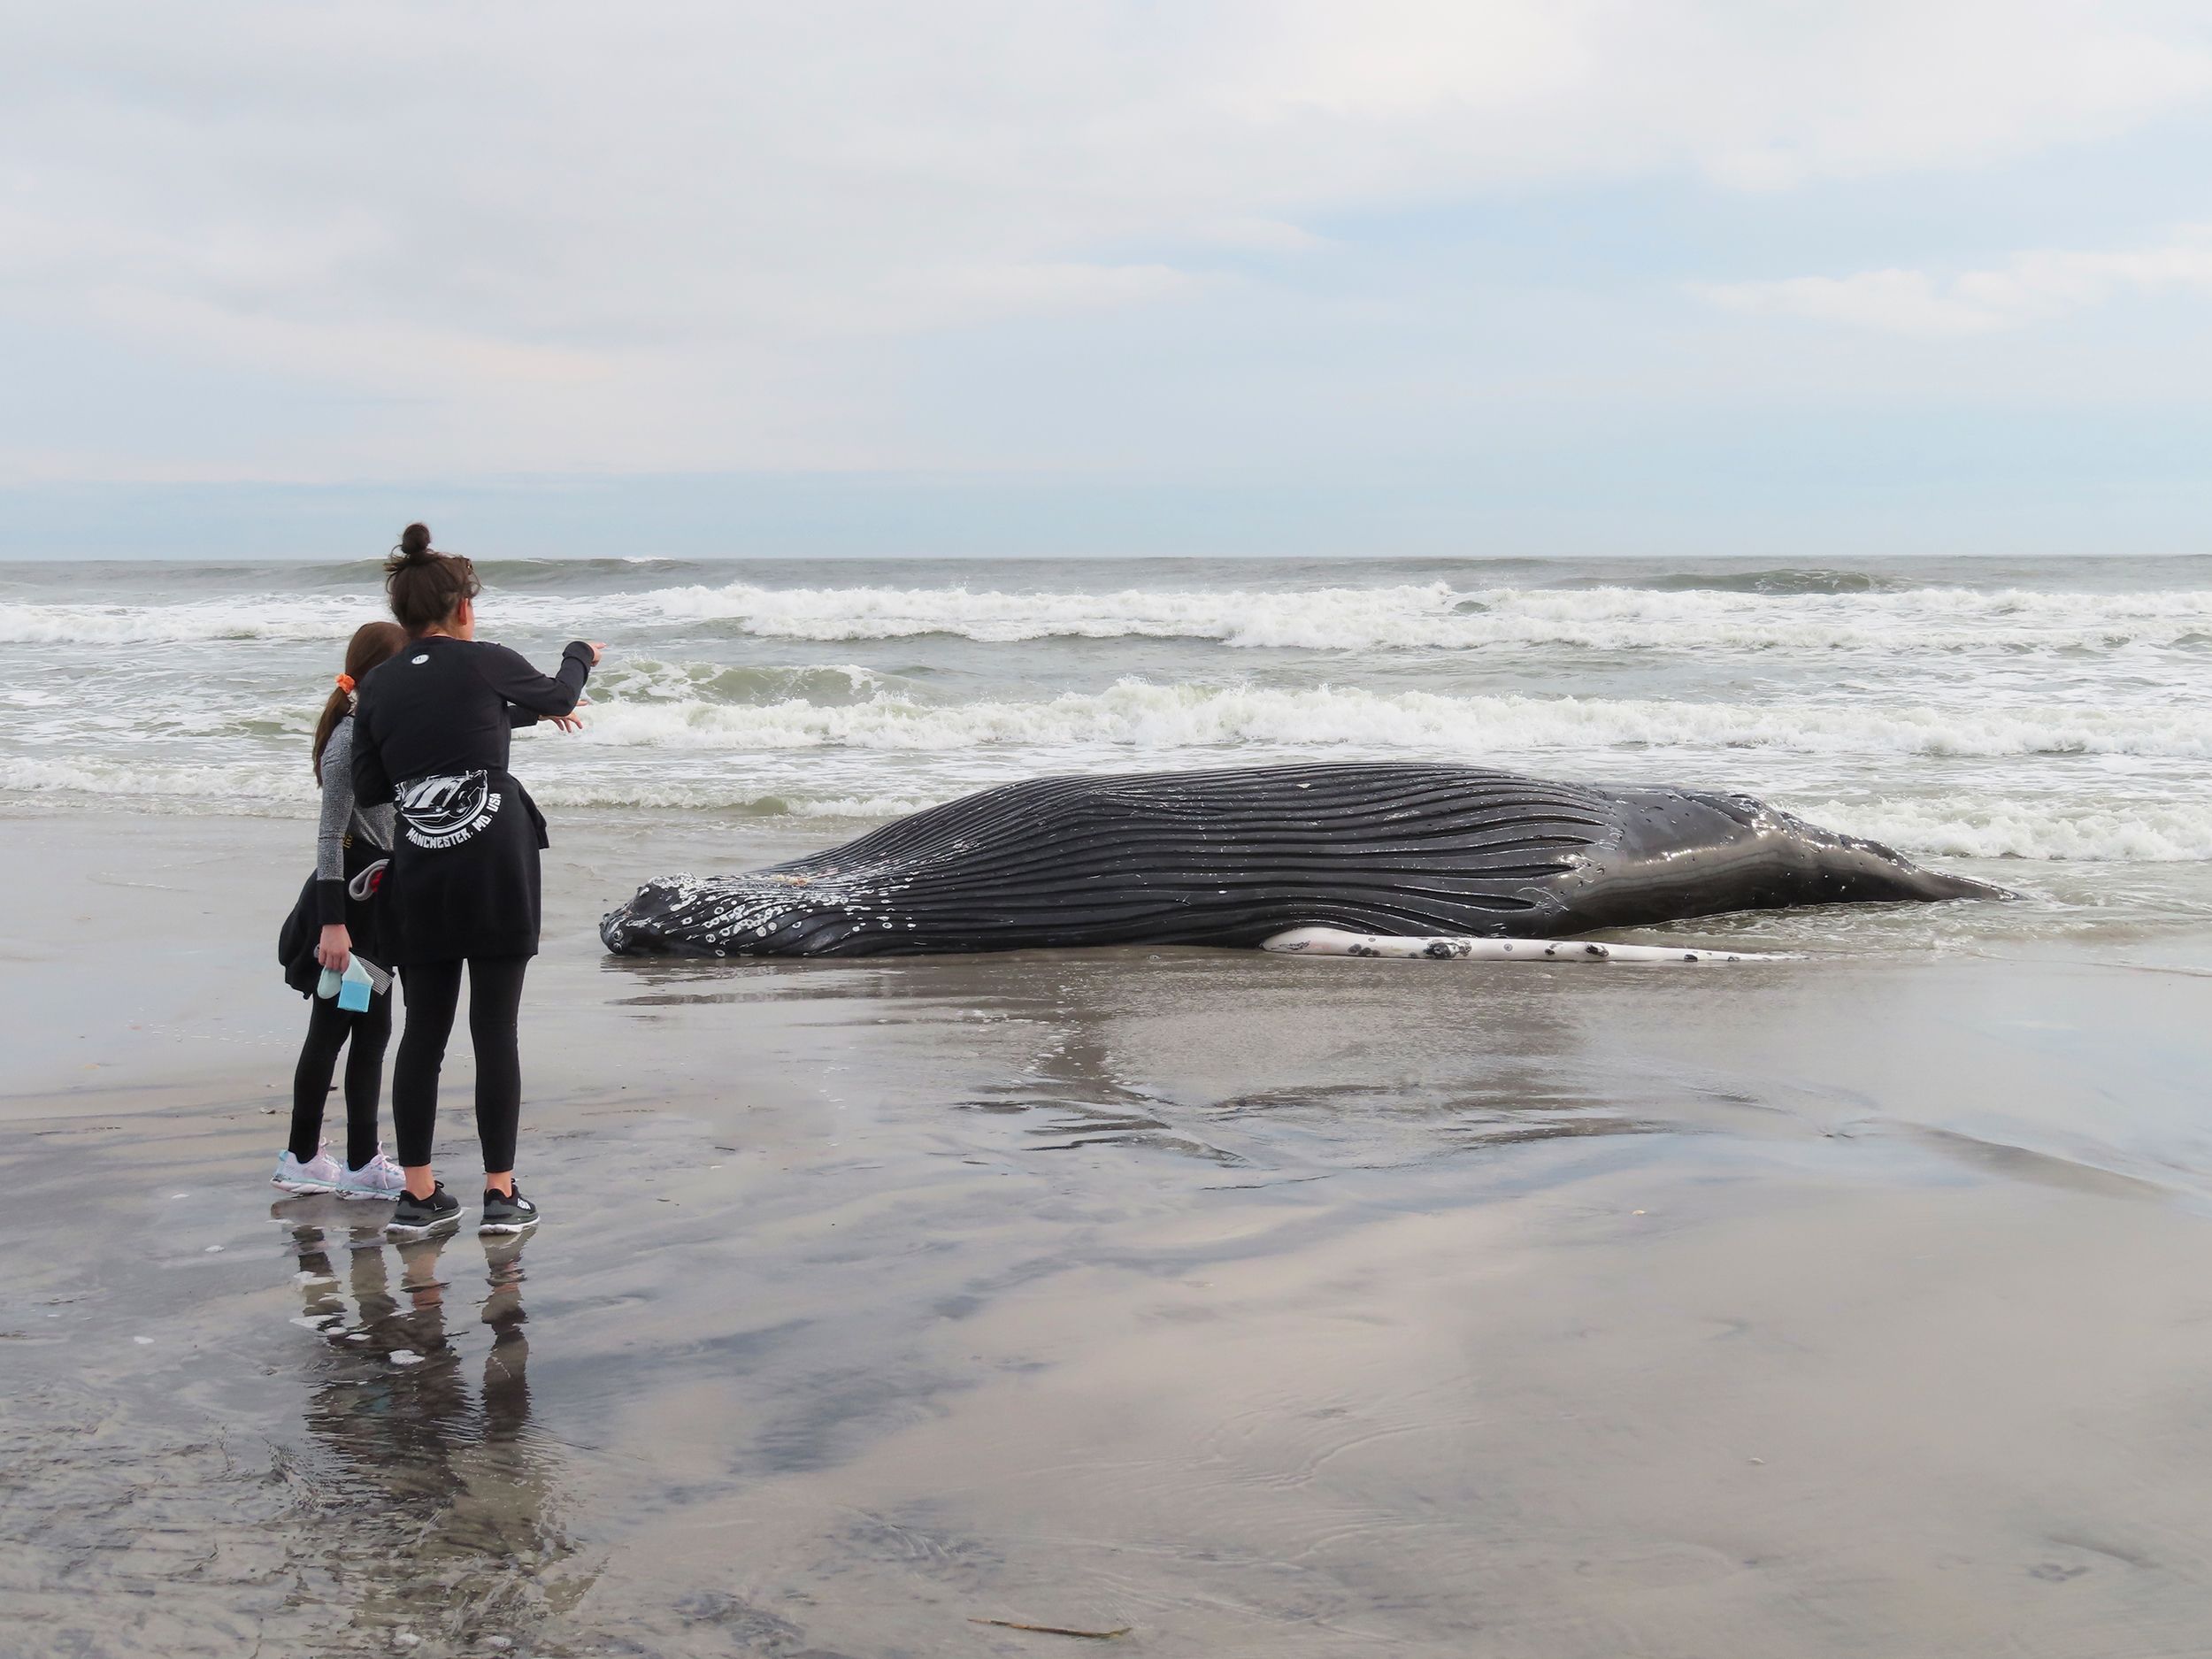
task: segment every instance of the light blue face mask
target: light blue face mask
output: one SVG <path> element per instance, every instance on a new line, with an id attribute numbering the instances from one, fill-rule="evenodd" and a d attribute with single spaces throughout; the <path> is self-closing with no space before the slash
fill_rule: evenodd
<path id="1" fill-rule="evenodd" d="M 372 995 L 388 993 L 392 979 L 389 973 L 355 953 L 342 976 L 326 968 L 319 979 L 317 996 L 326 999 L 334 998 L 340 1010 L 351 1012 L 366 1011 Z"/>
<path id="2" fill-rule="evenodd" d="M 337 1005 L 342 1011 L 365 1012 L 369 1008 L 374 984 L 357 954 L 351 957 L 341 981 L 336 998 Z"/>

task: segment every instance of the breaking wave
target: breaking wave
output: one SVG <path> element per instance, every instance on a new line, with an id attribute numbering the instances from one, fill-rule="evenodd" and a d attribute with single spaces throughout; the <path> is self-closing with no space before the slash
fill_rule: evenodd
<path id="1" fill-rule="evenodd" d="M 1924 857 L 2166 863 L 2212 860 L 2212 803 L 2193 801 L 2116 804 L 2099 800 L 1963 791 L 1930 798 L 1834 798 L 1777 789 L 1767 797 L 1816 824 L 1878 840 Z M 715 811 L 742 818 L 880 821 L 934 805 L 979 787 L 987 780 L 947 776 L 941 771 L 897 794 L 835 786 L 811 792 L 791 776 L 764 780 L 746 767 L 716 768 L 703 774 L 629 769 L 597 772 L 572 767 L 533 769 L 531 792 L 543 805 L 569 809 L 672 809 Z M 250 764 L 156 766 L 89 760 L 0 757 L 0 791 L 27 797 L 165 810 L 308 817 L 313 810 L 314 787 L 303 767 Z"/>
<path id="2" fill-rule="evenodd" d="M 1856 703 L 1760 704 L 1565 697 L 1449 696 L 1414 692 L 1383 694 L 1356 688 L 1164 686 L 1130 678 L 1099 694 L 1068 693 L 1043 701 L 927 704 L 895 692 L 828 704 L 797 698 L 744 705 L 703 699 L 601 703 L 587 712 L 586 745 L 699 749 L 776 750 L 821 748 L 950 752 L 997 743 L 1064 749 L 1344 748 L 1475 757 L 1552 749 L 1755 749 L 1822 755 L 1874 753 L 1970 757 L 2066 754 L 2212 758 L 2212 707 L 2005 706 L 1968 709 Z"/>
<path id="3" fill-rule="evenodd" d="M 2026 798 L 1843 801 L 1783 801 L 1801 817 L 1927 857 L 2162 863 L 2212 860 L 2212 806 L 2198 803 L 2108 805 Z"/>
<path id="4" fill-rule="evenodd" d="M 539 730 L 518 744 L 518 769 L 549 808 L 692 810 L 734 819 L 878 821 L 1018 776 L 1338 758 L 1442 758 L 1555 776 L 1743 787 L 1816 820 L 1937 859 L 2212 861 L 2212 560 L 1986 565 L 1955 559 L 1856 571 L 1789 562 L 1700 571 L 1648 561 L 1059 563 L 509 561 L 488 567 L 485 629 L 542 661 L 567 637 L 609 640 L 580 736 Z M 0 572 L 0 794 L 15 810 L 43 804 L 307 816 L 314 803 L 305 741 L 349 630 L 380 611 L 372 561 L 282 572 L 241 565 Z"/>
<path id="5" fill-rule="evenodd" d="M 1457 588 L 1445 582 L 1296 590 L 1129 588 L 1110 593 L 875 587 L 773 588 L 746 583 L 671 588 L 588 598 L 506 592 L 487 606 L 487 628 L 540 635 L 589 633 L 613 626 L 672 634 L 704 632 L 826 643 L 951 635 L 986 644 L 1067 638 L 1188 640 L 1246 649 L 1458 651 L 1515 647 L 1632 652 L 1704 651 L 1886 653 L 2110 650 L 2136 647 L 2212 650 L 2212 591 L 2084 593 L 1831 585 L 1760 587 L 1737 588 L 1630 587 Z M 203 599 L 163 605 L 0 603 L 0 642 L 126 644 L 234 640 L 339 640 L 373 610 L 360 599 L 314 595 L 254 603 Z"/>

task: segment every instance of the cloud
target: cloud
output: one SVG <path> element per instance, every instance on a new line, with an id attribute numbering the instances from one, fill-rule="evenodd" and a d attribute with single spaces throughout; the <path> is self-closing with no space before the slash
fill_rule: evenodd
<path id="1" fill-rule="evenodd" d="M 2102 303 L 2120 295 L 2198 290 L 2212 296 L 2212 227 L 2192 227 L 2157 247 L 2120 251 L 2032 251 L 2016 255 L 2002 266 L 1940 276 L 1916 269 L 1876 269 L 1842 277 L 1800 277 L 1778 280 L 1693 285 L 1692 291 L 1715 305 L 1739 311 L 1789 316 L 1899 334 L 1937 336 L 1979 334 L 2025 326 Z"/>
<path id="2" fill-rule="evenodd" d="M 1194 240 L 1219 247 L 1258 253 L 1299 253 L 1331 245 L 1329 239 L 1295 224 L 1282 219 L 1261 218 L 1237 218 L 1222 221 L 1194 232 Z"/>
<path id="3" fill-rule="evenodd" d="M 1036 314 L 1051 315 L 1143 303 L 1192 289 L 1199 281 L 1192 273 L 1161 263 L 1107 265 L 1077 261 L 1042 261 L 943 267 L 930 273 L 927 280 L 905 288 L 917 324 L 941 325 L 958 319 L 964 311 L 975 317 L 1002 318 Z"/>
<path id="4" fill-rule="evenodd" d="M 580 0 L 326 6 L 233 0 L 167 8 L 89 1 L 16 12 L 0 73 L 0 326 L 85 340 L 212 383 L 249 373 L 349 410 L 295 423 L 278 439 L 233 437 L 198 404 L 164 454 L 117 453 L 118 472 L 169 465 L 319 477 L 411 468 L 933 465 L 943 423 L 901 406 L 900 346 L 997 323 L 1172 313 L 1265 273 L 1342 246 L 1341 220 L 1494 194 L 1670 179 L 1755 190 L 1984 164 L 2124 132 L 2212 95 L 2212 21 L 2145 0 L 1869 0 L 1847 7 L 1743 8 L 1726 0 L 1200 0 L 1187 4 L 692 0 L 613 8 Z M 1957 327 L 2003 308 L 1949 284 L 1916 296 L 1909 273 L 1868 307 Z"/>

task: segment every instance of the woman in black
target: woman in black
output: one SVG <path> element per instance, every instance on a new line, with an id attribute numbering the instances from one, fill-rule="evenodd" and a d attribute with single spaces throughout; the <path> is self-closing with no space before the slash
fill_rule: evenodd
<path id="1" fill-rule="evenodd" d="M 406 1186 L 390 1226 L 396 1233 L 419 1234 L 456 1225 L 460 1206 L 433 1177 L 431 1160 L 438 1080 L 466 962 L 471 988 L 470 1027 L 477 1063 L 476 1113 L 486 1173 L 482 1233 L 520 1233 L 540 1217 L 512 1180 L 521 1087 L 516 1022 L 526 967 L 539 946 L 541 849 L 549 844 L 541 813 L 507 769 L 511 730 L 548 718 L 567 728 L 599 647 L 580 641 L 567 645 L 558 673 L 549 678 L 506 647 L 475 641 L 473 601 L 481 588 L 468 559 L 434 552 L 426 526 L 410 525 L 386 569 L 393 614 L 411 636 L 409 645 L 360 682 L 352 761 L 357 797 L 365 805 L 392 801 L 398 814 L 392 861 L 380 896 L 385 911 L 383 944 L 405 988 L 405 1021 L 393 1076 L 393 1118 Z"/>

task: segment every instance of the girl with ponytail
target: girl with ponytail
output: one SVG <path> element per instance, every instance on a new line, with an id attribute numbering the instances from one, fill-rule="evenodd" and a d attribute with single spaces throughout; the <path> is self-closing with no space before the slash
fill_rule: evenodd
<path id="1" fill-rule="evenodd" d="M 315 870 L 280 936 L 279 952 L 288 983 L 310 999 L 309 1030 L 295 1071 L 290 1138 L 272 1179 L 275 1187 L 292 1194 L 335 1192 L 348 1197 L 395 1198 L 404 1185 L 400 1169 L 383 1155 L 375 1133 L 384 1056 L 391 1031 L 391 996 L 373 993 L 367 1010 L 351 1013 L 316 994 L 323 970 L 343 972 L 357 950 L 371 962 L 380 959 L 376 891 L 394 836 L 391 807 L 360 804 L 355 795 L 351 759 L 353 720 L 358 682 L 406 644 L 405 632 L 394 623 L 371 622 L 357 629 L 314 732 L 311 763 L 322 793 Z M 346 1152 L 342 1164 L 321 1148 L 324 1107 L 342 1048 L 348 1050 L 344 1083 L 347 1119 Z"/>

